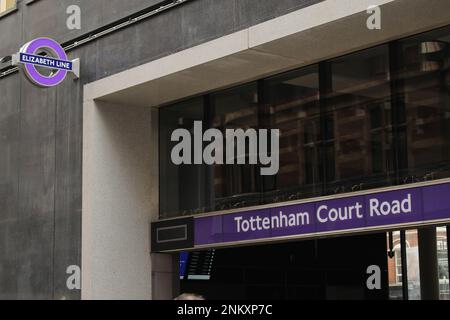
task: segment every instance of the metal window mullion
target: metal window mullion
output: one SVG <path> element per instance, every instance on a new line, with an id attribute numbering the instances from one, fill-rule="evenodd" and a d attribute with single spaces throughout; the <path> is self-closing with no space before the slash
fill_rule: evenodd
<path id="1" fill-rule="evenodd" d="M 400 233 L 401 253 L 401 257 L 402 279 L 402 286 L 403 300 L 409 300 L 408 283 L 407 259 L 406 242 L 406 231 L 401 229 Z"/>

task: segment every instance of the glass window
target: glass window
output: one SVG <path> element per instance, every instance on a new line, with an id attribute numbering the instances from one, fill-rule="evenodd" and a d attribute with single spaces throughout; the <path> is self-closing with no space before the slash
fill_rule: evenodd
<path id="1" fill-rule="evenodd" d="M 408 300 L 420 300 L 421 296 L 420 287 L 420 271 L 418 245 L 418 234 L 417 229 L 405 230 L 406 258 L 406 268 L 408 284 Z M 401 252 L 402 246 L 400 234 L 400 231 L 392 231 L 392 242 L 394 255 L 390 257 L 388 254 L 389 293 L 389 295 L 391 300 L 396 300 L 403 299 L 403 291 L 402 287 L 405 280 L 403 273 L 403 264 Z M 388 242 L 388 248 L 389 246 L 389 240 Z"/>
<path id="2" fill-rule="evenodd" d="M 292 200 L 320 194 L 321 187 L 320 180 L 320 132 L 321 128 L 319 102 L 319 75 L 317 65 L 313 66 L 272 78 L 264 82 L 264 102 L 263 106 L 267 127 L 280 130 L 280 166 L 278 174 L 274 177 L 264 177 L 264 188 L 266 192 L 266 201 L 270 202 L 274 200 Z"/>
<path id="3" fill-rule="evenodd" d="M 392 300 L 399 300 L 403 299 L 402 282 L 402 263 L 401 254 L 400 231 L 392 231 L 392 244 L 389 243 L 389 232 L 387 235 L 387 244 L 388 252 L 387 256 L 388 261 L 387 266 L 388 264 L 389 293 L 389 298 Z M 392 252 L 389 251 L 391 247 Z"/>
<path id="4" fill-rule="evenodd" d="M 207 201 L 205 197 L 205 189 L 207 188 L 205 167 L 200 165 L 191 165 L 185 164 L 177 166 L 171 160 L 171 150 L 179 142 L 171 142 L 171 135 L 174 130 L 180 128 L 187 129 L 193 135 L 194 121 L 203 121 L 203 109 L 204 105 L 202 97 L 175 104 L 169 107 L 162 108 L 160 112 L 160 210 L 161 218 L 165 218 L 183 215 L 190 215 L 202 212 L 207 211 Z"/>
<path id="5" fill-rule="evenodd" d="M 327 169 L 328 192 L 333 194 L 337 190 L 350 191 L 383 186 L 390 183 L 388 179 L 392 166 L 391 111 L 391 100 L 389 60 L 389 47 L 385 45 L 363 51 L 330 61 L 327 70 L 330 70 L 330 80 L 325 81 L 324 91 L 326 112 L 326 133 L 324 137 L 324 152 L 330 165 Z"/>
<path id="6" fill-rule="evenodd" d="M 450 27 L 371 48 L 237 87 L 212 93 L 160 109 L 160 138 L 161 202 L 161 217 L 185 215 L 307 198 L 441 178 L 450 177 L 450 93 L 449 53 Z M 192 131 L 194 120 L 203 120 L 203 130 L 215 128 L 224 133 L 226 129 L 280 129 L 279 172 L 273 176 L 260 176 L 260 165 L 172 165 L 169 156 L 174 143 L 170 142 L 171 131 L 180 127 Z"/>
<path id="7" fill-rule="evenodd" d="M 450 64 L 450 35 L 447 28 L 407 39 L 399 42 L 399 53 L 398 71 L 396 77 L 398 81 L 398 94 L 404 113 L 399 122 L 403 136 L 403 161 L 401 174 L 403 179 L 408 182 L 420 179 L 436 179 L 450 176 L 450 98 L 449 94 L 450 76 L 449 70 Z"/>
<path id="8" fill-rule="evenodd" d="M 447 244 L 448 246 L 447 237 L 447 232 L 446 227 L 437 227 L 437 247 L 438 267 L 440 294 L 440 300 L 450 300 L 449 275 L 448 255 L 448 251 Z"/>
<path id="9" fill-rule="evenodd" d="M 0 14 L 1 14 L 16 8 L 16 0 L 0 0 Z"/>
<path id="10" fill-rule="evenodd" d="M 421 300 L 420 277 L 419 255 L 418 244 L 418 232 L 417 228 L 412 230 L 406 230 L 406 246 L 407 262 L 408 284 L 408 292 L 409 300 Z"/>
<path id="11" fill-rule="evenodd" d="M 225 138 L 225 129 L 241 129 L 258 128 L 258 97 L 256 84 L 253 83 L 217 93 L 193 99 L 160 109 L 160 218 L 166 218 L 234 208 L 261 204 L 260 183 L 259 172 L 256 165 L 249 165 L 247 153 L 246 165 L 232 164 L 218 164 L 214 165 L 198 164 L 188 164 L 176 165 L 172 163 L 171 154 L 173 148 L 179 142 L 171 142 L 171 136 L 173 131 L 178 128 L 187 129 L 193 138 L 194 121 L 202 121 L 203 132 L 210 128 L 219 129 Z M 222 151 L 225 160 L 227 157 L 225 143 Z M 207 143 L 203 143 L 203 149 Z M 247 152 L 250 148 L 246 147 Z"/>
<path id="12" fill-rule="evenodd" d="M 260 204 L 260 186 L 259 172 L 256 165 L 249 165 L 248 153 L 249 149 L 248 142 L 246 142 L 246 157 L 244 166 L 237 164 L 237 159 L 233 162 L 236 164 L 213 165 L 208 169 L 211 194 L 209 196 L 214 210 L 222 210 Z M 258 95 L 256 82 L 242 86 L 211 95 L 209 107 L 207 111 L 209 126 L 220 130 L 225 137 L 225 129 L 240 129 L 245 130 L 258 128 Z M 226 150 L 222 151 L 227 160 Z M 238 155 L 235 149 L 234 156 Z"/>
<path id="13" fill-rule="evenodd" d="M 396 245 L 395 249 L 394 247 L 395 259 L 395 282 L 397 285 L 401 285 L 402 281 L 402 267 L 401 250 L 400 245 Z"/>

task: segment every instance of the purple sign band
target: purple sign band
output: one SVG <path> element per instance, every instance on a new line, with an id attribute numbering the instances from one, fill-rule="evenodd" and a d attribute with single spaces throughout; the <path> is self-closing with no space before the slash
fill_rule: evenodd
<path id="1" fill-rule="evenodd" d="M 241 241 L 268 239 L 289 236 L 305 236 L 331 232 L 358 230 L 360 231 L 368 228 L 407 224 L 422 223 L 430 221 L 450 219 L 450 182 L 428 186 L 407 188 L 364 195 L 348 196 L 340 198 L 290 205 L 212 216 L 194 218 L 195 245 L 199 246 Z"/>

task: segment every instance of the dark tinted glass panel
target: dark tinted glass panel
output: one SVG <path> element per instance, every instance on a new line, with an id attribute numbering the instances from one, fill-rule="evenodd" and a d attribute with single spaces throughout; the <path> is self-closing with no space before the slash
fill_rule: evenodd
<path id="1" fill-rule="evenodd" d="M 176 104 L 172 106 L 160 109 L 160 209 L 161 217 L 168 217 L 193 214 L 207 211 L 207 204 L 205 191 L 209 186 L 206 185 L 206 167 L 199 165 L 183 165 L 177 166 L 172 163 L 171 158 L 171 150 L 179 142 L 171 142 L 171 136 L 173 131 L 178 128 L 188 129 L 193 136 L 193 129 L 194 121 L 203 121 L 203 98 L 197 98 L 189 101 Z"/>
<path id="2" fill-rule="evenodd" d="M 260 180 L 257 173 L 256 166 L 249 164 L 248 155 L 249 148 L 247 143 L 245 164 L 238 165 L 235 157 L 234 164 L 214 165 L 209 168 L 211 193 L 210 198 L 213 210 L 221 210 L 252 205 L 260 204 L 259 183 Z M 224 137 L 226 129 L 241 129 L 245 130 L 253 128 L 258 129 L 258 96 L 256 82 L 248 85 L 243 86 L 224 91 L 210 96 L 208 112 L 209 117 L 210 127 L 215 128 L 220 130 Z M 225 158 L 229 158 L 224 149 L 224 152 Z M 234 154 L 237 155 L 236 148 Z"/>
<path id="3" fill-rule="evenodd" d="M 440 178 L 450 177 L 450 108 L 449 85 L 450 27 L 361 51 L 266 79 L 162 108 L 160 112 L 160 210 L 162 218 L 257 205 L 353 191 Z M 174 143 L 170 143 L 170 135 L 175 128 L 192 129 L 194 120 L 203 120 L 203 129 L 215 128 L 224 133 L 226 129 L 280 129 L 279 172 L 272 176 L 260 176 L 260 165 L 190 165 L 174 166 L 170 160 L 170 153 Z"/>
<path id="4" fill-rule="evenodd" d="M 274 177 L 264 177 L 265 198 L 266 202 L 303 198 L 320 193 L 319 173 L 320 165 L 320 140 L 319 83 L 319 75 L 317 66 L 313 66 L 270 79 L 264 82 L 264 102 L 262 111 L 269 127 L 280 130 L 280 166 L 278 174 Z"/>
<path id="5" fill-rule="evenodd" d="M 324 153 L 326 165 L 327 193 L 358 190 L 389 184 L 390 172 L 393 168 L 392 164 L 391 113 L 392 109 L 391 100 L 389 58 L 389 47 L 385 45 L 363 51 L 330 61 L 328 70 L 332 73 L 323 77 L 330 77 L 323 89 L 325 112 Z"/>
<path id="6" fill-rule="evenodd" d="M 402 151 L 403 160 L 401 174 L 403 181 L 410 182 L 417 180 L 442 178 L 450 176 L 450 101 L 449 93 L 450 75 L 449 71 L 450 61 L 450 37 L 448 29 L 422 35 L 399 42 L 398 48 L 400 57 L 397 76 L 399 80 L 399 94 L 404 104 L 404 116 L 401 123 L 404 147 Z"/>

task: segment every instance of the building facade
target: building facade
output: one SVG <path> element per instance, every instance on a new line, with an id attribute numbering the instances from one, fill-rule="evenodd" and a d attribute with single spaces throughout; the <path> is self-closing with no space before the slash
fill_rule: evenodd
<path id="1" fill-rule="evenodd" d="M 450 175 L 450 71 L 450 2 L 439 0 L 184 0 L 172 1 L 149 0 L 115 1 L 0 0 L 0 88 L 0 299 L 171 299 L 182 289 L 210 292 L 237 290 L 241 299 L 258 297 L 257 292 L 280 292 L 274 298 L 302 298 L 307 290 L 315 298 L 448 298 L 448 251 L 446 226 L 450 221 L 450 207 L 445 202 Z M 280 210 L 295 204 L 316 206 L 322 202 L 416 189 L 421 198 L 420 218 L 342 227 L 327 224 L 327 230 L 299 231 L 280 236 L 253 236 L 228 242 L 223 220 L 227 215 Z M 175 129 L 185 129 L 191 133 L 199 120 L 205 129 L 214 129 L 225 134 L 227 129 L 279 129 L 279 169 L 276 175 L 260 175 L 261 164 L 175 165 L 170 156 L 176 143 L 170 138 Z M 47 36 L 61 43 L 71 59 L 80 58 L 82 72 L 78 80 L 67 79 L 55 88 L 40 88 L 29 82 L 11 62 L 11 56 L 30 40 Z M 216 279 L 210 283 L 179 281 L 179 251 L 195 253 L 216 250 Z M 361 271 L 373 263 L 382 266 L 383 289 L 377 293 L 367 292 Z M 308 284 L 307 277 L 290 280 L 253 280 L 245 274 L 278 272 L 285 279 L 300 268 L 320 281 Z M 71 5 L 80 9 L 81 28 L 71 28 L 67 22 L 76 11 L 67 10 Z M 367 22 L 376 12 L 367 9 L 374 4 L 380 10 L 380 28 L 371 29 Z M 333 254 L 345 245 L 363 251 L 359 256 Z M 185 225 L 184 241 L 178 241 L 176 234 L 158 232 Z M 258 267 L 246 261 L 229 263 L 236 257 L 251 257 L 259 252 Z M 290 260 L 270 269 L 260 268 L 286 256 L 276 254 L 284 251 Z M 238 269 L 245 275 L 234 277 L 235 286 L 225 286 L 227 275 Z M 202 242 L 199 225 L 212 232 Z M 336 270 L 357 271 L 358 277 L 341 275 Z M 298 262 L 295 256 L 309 257 L 311 263 Z M 77 267 L 81 272 L 81 286 L 76 286 Z M 271 248 L 264 259 L 261 243 Z"/>

